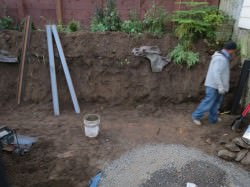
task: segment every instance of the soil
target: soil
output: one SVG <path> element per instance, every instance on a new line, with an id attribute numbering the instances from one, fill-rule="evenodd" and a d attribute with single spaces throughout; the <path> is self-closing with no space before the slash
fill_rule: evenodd
<path id="1" fill-rule="evenodd" d="M 131 52 L 134 47 L 139 47 L 143 45 L 158 45 L 165 57 L 178 41 L 170 34 L 160 39 L 145 35 L 141 37 L 130 36 L 123 33 L 87 33 L 61 34 L 62 43 L 75 88 L 81 107 L 81 115 L 75 115 L 60 63 L 56 52 L 56 70 L 61 113 L 60 117 L 54 117 L 52 110 L 49 71 L 46 42 L 46 34 L 42 31 L 32 32 L 25 71 L 24 86 L 21 106 L 15 106 L 18 70 L 18 64 L 0 64 L 0 124 L 16 129 L 21 134 L 38 137 L 39 139 L 30 152 L 24 156 L 19 156 L 5 153 L 3 157 L 10 183 L 15 187 L 39 186 L 43 187 L 68 186 L 87 186 L 89 180 L 98 170 L 102 170 L 104 165 L 119 157 L 124 153 L 135 147 L 149 143 L 182 144 L 200 149 L 213 156 L 222 147 L 219 143 L 221 138 L 230 139 L 239 135 L 231 132 L 230 125 L 235 116 L 222 116 L 223 122 L 216 125 L 208 125 L 205 119 L 205 125 L 201 127 L 194 126 L 190 121 L 190 115 L 196 105 L 192 103 L 200 100 L 203 95 L 203 84 L 210 57 L 203 42 L 197 44 L 196 49 L 200 51 L 200 64 L 191 70 L 172 64 L 168 65 L 161 73 L 152 73 L 148 60 L 138 57 L 134 57 Z M 85 138 L 82 128 L 83 115 L 88 113 L 97 113 L 101 115 L 101 133 L 99 137 L 94 139 Z M 15 55 L 19 54 L 21 46 L 22 34 L 14 31 L 1 31 L 0 36 L 0 45 L 2 50 L 6 50 Z M 240 70 L 236 60 L 232 64 L 231 92 L 225 98 L 225 109 L 229 108 L 233 93 L 237 85 Z"/>
<path id="2" fill-rule="evenodd" d="M 80 33 L 66 34 L 60 34 L 63 47 L 77 95 L 79 100 L 86 102 L 108 103 L 114 105 L 141 103 L 149 102 L 154 104 L 179 103 L 190 101 L 199 101 L 203 95 L 204 91 L 204 81 L 210 59 L 211 58 L 207 51 L 206 44 L 201 41 L 195 45 L 196 50 L 200 52 L 200 64 L 192 69 L 188 69 L 184 66 L 178 66 L 172 63 L 166 66 L 162 73 L 151 73 L 150 64 L 148 60 L 142 57 L 136 57 L 132 55 L 132 48 L 139 47 L 145 45 L 157 45 L 162 52 L 162 56 L 167 56 L 172 49 L 176 46 L 177 42 L 172 34 L 168 34 L 164 37 L 159 39 L 148 35 L 134 37 L 124 33 Z M 30 48 L 28 52 L 23 91 L 23 102 L 28 103 L 42 103 L 51 101 L 51 95 L 50 80 L 47 50 L 46 32 L 40 31 L 36 31 L 31 34 Z M 0 63 L 0 105 L 7 104 L 16 97 L 16 89 L 18 73 L 18 64 L 6 64 Z M 22 41 L 21 33 L 13 31 L 2 31 L 0 34 L 0 45 L 3 50 L 6 50 L 15 55 L 19 53 Z M 57 51 L 55 48 L 57 81 L 59 96 L 62 107 L 70 101 L 70 97 L 64 76 L 63 70 L 58 57 Z M 232 62 L 231 81 L 231 90 L 225 101 L 226 109 L 230 106 L 234 90 L 237 86 L 240 70 L 238 60 L 236 59 Z"/>
<path id="3" fill-rule="evenodd" d="M 59 118 L 52 115 L 51 104 L 45 105 L 37 105 L 35 104 L 18 107 L 9 107 L 1 108 L 0 114 L 1 124 L 17 130 L 21 134 L 38 137 L 39 141 L 34 146 L 30 152 L 24 156 L 19 156 L 5 153 L 3 158 L 6 165 L 9 180 L 13 186 L 21 187 L 34 186 L 66 186 L 87 186 L 88 180 L 99 171 L 103 169 L 105 164 L 109 163 L 133 148 L 147 144 L 157 143 L 170 144 L 181 144 L 199 149 L 210 155 L 216 155 L 218 150 L 222 149 L 220 142 L 227 141 L 239 135 L 231 131 L 230 125 L 235 116 L 222 115 L 223 122 L 215 125 L 208 124 L 207 119 L 204 119 L 204 126 L 200 127 L 193 125 L 190 119 L 190 115 L 196 105 L 191 104 L 169 105 L 162 107 L 156 107 L 152 105 L 148 105 L 129 107 L 111 107 L 103 105 L 85 104 L 81 106 L 83 110 L 81 115 L 74 114 L 73 110 L 64 110 Z M 86 138 L 82 129 L 82 123 L 83 115 L 87 113 L 97 113 L 101 115 L 101 131 L 99 137 L 92 139 Z M 246 170 L 250 171 L 250 167 L 245 167 Z"/>

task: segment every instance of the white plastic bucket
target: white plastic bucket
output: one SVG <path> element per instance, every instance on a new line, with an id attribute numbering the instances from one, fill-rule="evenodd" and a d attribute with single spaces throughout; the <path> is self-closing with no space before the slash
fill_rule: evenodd
<path id="1" fill-rule="evenodd" d="M 85 115 L 83 120 L 85 135 L 88 137 L 92 138 L 98 136 L 100 128 L 100 116 L 96 114 L 89 114 Z"/>

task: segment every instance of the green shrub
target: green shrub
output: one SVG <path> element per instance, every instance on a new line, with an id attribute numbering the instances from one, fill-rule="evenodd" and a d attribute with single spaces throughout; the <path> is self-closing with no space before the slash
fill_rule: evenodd
<path id="1" fill-rule="evenodd" d="M 16 30 L 23 31 L 24 29 L 25 22 L 25 18 L 24 18 L 20 21 L 21 22 L 16 25 Z M 32 20 L 31 18 L 31 31 L 35 31 L 36 29 L 36 28 L 33 21 Z"/>
<path id="2" fill-rule="evenodd" d="M 120 31 L 121 29 L 121 21 L 117 11 L 116 8 L 115 0 L 108 0 L 107 3 L 106 7 L 104 10 L 101 8 L 97 8 L 95 14 L 96 15 L 92 18 L 91 25 L 91 30 L 92 32 L 96 32 L 101 31 L 101 32 L 106 31 Z"/>
<path id="3" fill-rule="evenodd" d="M 155 35 L 160 35 L 164 34 L 165 30 L 166 30 L 167 12 L 165 9 L 159 6 L 157 6 L 154 4 L 146 13 L 144 17 L 143 23 L 144 25 L 144 30 L 147 32 L 151 33 Z"/>
<path id="4" fill-rule="evenodd" d="M 210 43 L 210 46 L 213 42 L 213 44 L 217 42 L 216 39 L 216 30 L 226 21 L 227 17 L 224 13 L 218 10 L 218 8 L 212 7 L 207 7 L 206 12 L 207 12 L 205 16 L 204 14 L 203 21 L 209 25 L 205 34 L 205 37 L 203 38 L 207 39 L 209 45 Z M 223 44 L 226 41 L 222 41 Z"/>
<path id="5" fill-rule="evenodd" d="M 70 22 L 69 23 L 67 26 L 67 31 L 70 32 L 75 32 L 80 30 L 81 29 L 80 22 L 73 20 Z"/>
<path id="6" fill-rule="evenodd" d="M 60 32 L 65 32 L 66 28 L 65 30 L 65 26 L 61 25 L 57 25 L 57 31 Z"/>
<path id="7" fill-rule="evenodd" d="M 175 48 L 170 54 L 170 58 L 177 64 L 186 64 L 189 68 L 193 66 L 199 62 L 199 53 L 193 52 L 192 50 L 192 46 L 195 41 L 199 39 L 205 39 L 209 46 L 213 46 L 209 44 L 217 44 L 216 39 L 216 31 L 217 27 L 221 25 L 225 19 L 225 15 L 220 12 L 217 8 L 210 6 L 209 7 L 207 2 L 182 2 L 180 3 L 188 8 L 183 10 L 176 11 L 172 17 L 172 20 L 175 24 L 175 34 L 179 40 L 179 44 Z"/>
<path id="8" fill-rule="evenodd" d="M 129 19 L 124 21 L 121 26 L 121 30 L 122 32 L 131 33 L 142 33 L 143 31 L 143 24 L 139 19 L 137 14 L 132 12 L 131 14 L 130 12 Z"/>
<path id="9" fill-rule="evenodd" d="M 185 4 L 188 8 L 187 10 L 183 10 L 177 11 L 174 13 L 172 21 L 174 22 L 176 26 L 175 33 L 178 38 L 183 41 L 189 42 L 189 43 L 193 42 L 197 39 L 204 38 L 209 40 L 214 43 L 215 37 L 216 26 L 217 27 L 224 22 L 225 16 L 216 7 L 208 6 L 208 2 L 183 2 L 180 4 Z"/>
<path id="10" fill-rule="evenodd" d="M 16 30 L 17 29 L 15 25 L 14 26 L 14 22 L 12 18 L 8 16 L 4 16 L 0 18 L 0 30 L 14 30 L 12 29 Z"/>
<path id="11" fill-rule="evenodd" d="M 80 22 L 73 20 L 71 21 L 66 25 L 65 26 L 63 25 L 57 25 L 57 31 L 60 32 L 65 32 L 69 33 L 74 32 L 81 30 L 81 27 Z"/>
<path id="12" fill-rule="evenodd" d="M 169 56 L 174 63 L 179 65 L 184 64 L 185 64 L 190 68 L 195 65 L 199 62 L 199 53 L 196 53 L 187 49 L 186 47 L 180 44 L 178 44 L 174 49 L 174 50 L 170 52 Z"/>

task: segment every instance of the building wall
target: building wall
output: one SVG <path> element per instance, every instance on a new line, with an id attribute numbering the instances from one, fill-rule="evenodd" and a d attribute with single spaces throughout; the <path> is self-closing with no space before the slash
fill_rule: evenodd
<path id="1" fill-rule="evenodd" d="M 18 22 L 22 19 L 24 15 L 31 15 L 34 22 L 36 26 L 43 26 L 47 22 L 56 23 L 56 0 L 0 0 L 0 16 L 6 15 L 15 18 Z M 88 25 L 93 15 L 96 8 L 105 5 L 106 0 L 61 0 L 63 5 L 63 18 L 64 24 L 73 19 L 80 21 L 83 25 Z M 169 12 L 173 11 L 181 7 L 175 2 L 179 2 L 182 0 L 117 0 L 117 8 L 122 19 L 126 19 L 130 10 L 134 10 L 138 12 L 142 17 L 147 10 L 155 3 L 162 6 Z M 218 6 L 219 0 L 202 0 L 210 3 L 210 4 Z"/>
<path id="2" fill-rule="evenodd" d="M 243 4 L 244 0 L 221 0 L 220 5 L 220 9 L 232 17 L 235 21 L 234 27 L 233 38 L 236 42 L 237 41 L 240 46 L 241 50 L 242 61 L 243 61 L 248 58 L 250 58 L 250 30 L 246 29 L 243 29 L 239 27 L 239 23 L 241 11 Z"/>
<path id="3" fill-rule="evenodd" d="M 250 0 L 244 0 L 243 5 L 240 16 L 239 25 L 240 28 L 244 28 L 250 30 Z"/>
<path id="4" fill-rule="evenodd" d="M 239 26 L 240 17 L 242 8 L 243 6 L 244 0 L 221 0 L 220 5 L 220 9 L 228 14 L 228 15 L 232 16 L 235 20 L 234 30 L 233 35 L 233 40 L 234 40 L 240 45 L 241 55 L 241 59 L 243 63 L 245 59 L 250 59 L 250 30 L 241 28 Z M 250 80 L 249 78 L 247 85 L 247 87 L 244 99 L 242 101 L 245 105 L 250 102 Z"/>

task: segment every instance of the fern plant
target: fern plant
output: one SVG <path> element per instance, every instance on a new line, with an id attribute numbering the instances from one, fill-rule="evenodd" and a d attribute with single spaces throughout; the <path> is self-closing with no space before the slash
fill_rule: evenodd
<path id="1" fill-rule="evenodd" d="M 205 38 L 210 39 L 208 40 L 213 40 L 215 36 L 215 32 L 216 28 L 217 27 L 221 24 L 225 18 L 225 17 L 217 8 L 210 6 L 209 7 L 207 2 L 183 2 L 180 4 L 187 6 L 188 10 L 183 10 L 177 11 L 174 13 L 172 21 L 176 24 L 176 26 L 175 33 L 178 38 L 183 41 L 184 40 L 190 43 L 196 40 L 196 39 Z"/>
<path id="2" fill-rule="evenodd" d="M 205 39 L 210 42 L 213 43 L 215 39 L 215 33 L 216 29 L 223 21 L 225 17 L 222 13 L 217 10 L 219 9 L 209 6 L 207 2 L 195 2 L 181 2 L 181 5 L 185 6 L 188 9 L 176 11 L 173 16 L 172 20 L 175 24 L 175 33 L 178 39 L 179 39 L 179 43 L 173 50 L 170 54 L 170 58 L 177 64 L 186 64 L 189 68 L 193 66 L 199 62 L 199 54 L 192 51 L 192 44 L 198 39 Z"/>
<path id="3" fill-rule="evenodd" d="M 187 49 L 184 45 L 178 44 L 171 52 L 169 55 L 170 59 L 175 62 L 174 63 L 179 65 L 186 64 L 188 68 L 190 68 L 195 65 L 199 62 L 199 53 L 196 53 Z"/>

